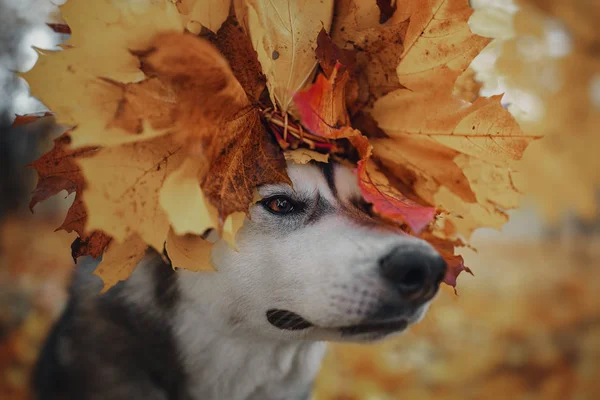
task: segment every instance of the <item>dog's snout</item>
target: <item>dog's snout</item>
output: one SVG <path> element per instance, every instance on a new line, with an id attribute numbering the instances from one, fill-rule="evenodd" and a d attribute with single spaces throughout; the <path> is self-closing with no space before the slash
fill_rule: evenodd
<path id="1" fill-rule="evenodd" d="M 440 255 L 420 250 L 410 250 L 401 247 L 397 247 L 380 260 L 381 275 L 388 281 L 403 295 L 412 297 L 421 295 L 425 296 L 437 288 L 444 277 L 447 268 L 446 263 Z"/>

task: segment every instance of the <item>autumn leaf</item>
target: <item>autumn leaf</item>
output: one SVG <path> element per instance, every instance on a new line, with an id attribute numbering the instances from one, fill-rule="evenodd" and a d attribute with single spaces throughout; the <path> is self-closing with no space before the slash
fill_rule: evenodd
<path id="1" fill-rule="evenodd" d="M 413 91 L 421 91 L 435 88 L 439 85 L 449 81 L 454 82 L 467 68 L 475 56 L 489 43 L 490 39 L 473 34 L 468 24 L 469 18 L 473 12 L 467 0 L 411 0 L 402 4 L 389 22 L 393 24 L 397 24 L 409 20 L 406 35 L 404 39 L 404 50 L 396 70 L 397 75 L 401 84 Z"/>
<path id="2" fill-rule="evenodd" d="M 349 126 L 350 118 L 347 112 L 345 90 L 349 75 L 348 71 L 335 59 L 336 63 L 327 80 L 323 74 L 319 74 L 315 82 L 306 90 L 297 92 L 294 98 L 303 125 L 316 135 L 331 139 L 347 138 L 357 150 L 360 158 L 357 170 L 357 177 L 359 185 L 365 200 L 373 205 L 373 210 L 378 214 L 390 220 L 407 224 L 413 232 L 419 232 L 432 221 L 436 210 L 432 207 L 424 207 L 409 199 L 391 186 L 383 174 L 379 172 L 371 159 L 371 146 L 368 140 L 358 131 Z M 323 63 L 326 67 L 331 64 L 332 57 L 343 57 L 345 53 L 323 40 L 325 44 L 322 55 Z"/>
<path id="3" fill-rule="evenodd" d="M 12 126 L 14 127 L 31 123 L 32 122 L 36 121 L 39 119 L 47 117 L 50 117 L 54 114 L 47 112 L 42 112 L 44 113 L 32 114 L 20 115 L 16 115 L 14 121 L 13 119 Z"/>
<path id="4" fill-rule="evenodd" d="M 203 159 L 198 157 L 185 159 L 181 166 L 164 179 L 160 192 L 159 201 L 162 208 L 166 213 L 176 236 L 188 234 L 203 235 L 208 229 L 219 226 L 218 213 L 206 198 L 200 187 L 198 178 Z"/>
<path id="5" fill-rule="evenodd" d="M 331 34 L 334 44 L 342 50 L 355 52 L 356 65 L 354 70 L 358 93 L 348 92 L 353 98 L 350 102 L 352 115 L 364 107 L 368 107 L 378 98 L 394 90 L 404 87 L 397 78 L 396 69 L 404 49 L 404 42 L 409 20 L 399 23 L 380 25 L 380 10 L 374 2 L 370 3 L 351 0 L 336 2 L 336 18 L 333 25 Z"/>
<path id="6" fill-rule="evenodd" d="M 246 212 L 251 203 L 257 186 L 270 183 L 290 182 L 285 171 L 286 166 L 285 161 L 280 149 L 272 138 L 268 134 L 258 113 L 254 109 L 254 112 L 244 114 L 234 121 L 230 127 L 228 141 L 219 143 L 225 146 L 226 150 L 221 152 L 211 160 L 210 169 L 204 176 L 201 185 L 203 191 L 217 209 L 222 219 L 237 211 Z M 230 143 L 235 143 L 235 146 L 226 146 Z"/>
<path id="7" fill-rule="evenodd" d="M 595 152 L 598 142 L 597 127 L 600 122 L 600 113 L 596 94 L 600 61 L 593 49 L 598 43 L 598 17 L 600 10 L 595 3 L 522 0 L 518 12 L 496 8 L 494 12 L 483 7 L 472 16 L 472 26 L 482 35 L 493 35 L 499 38 L 480 57 L 482 61 L 474 65 L 477 78 L 483 81 L 485 90 L 497 90 L 499 81 L 506 88 L 510 111 L 525 129 L 545 137 L 531 144 L 524 154 L 519 174 L 515 176 L 515 185 L 536 200 L 544 216 L 554 222 L 567 211 L 573 211 L 584 217 L 592 217 L 598 213 L 597 193 L 600 182 L 600 162 Z M 561 37 L 562 41 L 550 42 L 548 37 Z M 536 49 L 536 57 L 530 57 L 532 49 Z M 521 45 L 526 40 L 528 45 Z"/>
<path id="8" fill-rule="evenodd" d="M 99 79 L 104 78 L 121 83 L 139 82 L 144 79 L 139 60 L 131 51 L 148 48 L 156 33 L 167 31 L 183 31 L 183 24 L 175 5 L 168 1 L 115 2 L 110 0 L 100 0 L 92 2 L 73 0 L 65 3 L 61 8 L 62 16 L 73 32 L 64 50 L 56 52 L 45 52 L 41 54 L 35 68 L 23 75 L 31 87 L 32 93 L 56 114 L 58 123 L 78 128 L 71 133 L 73 147 L 93 145 L 109 145 L 141 140 L 163 134 L 162 130 L 153 130 L 147 125 L 143 132 L 136 132 L 132 135 L 124 135 L 119 126 L 106 126 L 115 114 L 123 95 L 121 90 Z"/>
<path id="9" fill-rule="evenodd" d="M 315 54 L 320 66 L 328 79 L 332 74 L 339 63 L 341 65 L 352 74 L 354 72 L 356 65 L 356 52 L 353 50 L 346 50 L 338 47 L 324 29 L 322 29 L 317 38 L 317 47 L 315 50 Z"/>
<path id="10" fill-rule="evenodd" d="M 215 270 L 210 261 L 210 255 L 212 244 L 206 241 L 202 236 L 189 234 L 180 236 L 171 231 L 168 236 L 165 246 L 165 250 L 173 268 L 181 268 L 192 271 L 213 271 Z"/>
<path id="11" fill-rule="evenodd" d="M 301 120 L 304 126 L 314 134 L 327 138 L 336 139 L 352 135 L 347 130 L 353 131 L 349 126 L 350 120 L 347 110 L 345 95 L 345 87 L 350 75 L 346 70 L 340 71 L 340 64 L 337 64 L 328 80 L 323 74 L 319 74 L 315 82 L 308 89 L 296 92 L 294 99 Z"/>
<path id="12" fill-rule="evenodd" d="M 456 288 L 457 282 L 457 278 L 460 273 L 464 271 L 473 274 L 469 268 L 465 266 L 463 257 L 455 254 L 455 249 L 458 247 L 464 247 L 465 245 L 461 240 L 453 240 L 443 239 L 434 235 L 431 231 L 425 231 L 419 236 L 433 246 L 436 251 L 443 257 L 447 264 L 447 270 L 443 281 L 450 286 Z"/>
<path id="13" fill-rule="evenodd" d="M 241 85 L 251 101 L 256 102 L 263 92 L 266 86 L 266 78 L 263 73 L 255 51 L 249 38 L 245 33 L 233 15 L 227 19 L 215 36 L 212 41 L 219 51 L 227 60 L 235 77 Z"/>
<path id="14" fill-rule="evenodd" d="M 88 183 L 84 193 L 88 214 L 87 230 L 100 230 L 110 233 L 120 244 L 134 234 L 138 235 L 143 241 L 161 252 L 170 227 L 170 222 L 165 212 L 160 206 L 159 201 L 160 191 L 167 176 L 181 166 L 184 156 L 180 145 L 169 136 L 164 136 L 152 140 L 99 149 L 94 156 L 79 160 L 79 164 Z"/>
<path id="15" fill-rule="evenodd" d="M 85 186 L 85 180 L 77 162 L 78 159 L 93 156 L 99 149 L 92 147 L 76 149 L 70 149 L 71 139 L 68 132 L 54 140 L 54 147 L 47 153 L 43 155 L 37 160 L 30 164 L 36 171 L 38 175 L 38 181 L 29 205 L 32 212 L 36 204 L 65 190 L 68 194 L 76 193 L 74 201 L 67 213 L 63 222 L 57 230 L 61 229 L 70 232 L 75 231 L 80 236 L 72 245 L 72 254 L 74 258 L 85 255 L 91 256 L 95 258 L 99 257 L 110 240 L 110 236 L 100 231 L 87 232 L 85 228 L 87 221 L 87 209 L 82 197 L 82 193 Z"/>
<path id="16" fill-rule="evenodd" d="M 120 281 L 128 278 L 135 269 L 145 254 L 147 249 L 146 243 L 136 235 L 132 235 L 122 243 L 118 243 L 113 240 L 104 253 L 102 260 L 93 273 L 103 279 L 104 285 L 101 293 L 105 292 Z"/>
<path id="17" fill-rule="evenodd" d="M 434 207 L 424 207 L 414 202 L 392 187 L 382 173 L 378 171 L 376 166 L 372 160 L 361 160 L 358 164 L 357 174 L 359 181 L 359 185 L 364 199 L 373 205 L 373 210 L 378 214 L 393 221 L 404 222 L 410 227 L 411 231 L 417 234 L 433 221 L 436 211 Z"/>
<path id="18" fill-rule="evenodd" d="M 381 128 L 392 138 L 407 135 L 427 139 L 464 153 L 501 165 L 507 165 L 513 160 L 519 160 L 528 144 L 540 136 L 525 134 L 511 115 L 505 111 L 500 103 L 500 97 L 479 98 L 473 103 L 468 103 L 452 95 L 451 88 L 443 87 L 433 92 L 416 92 L 405 90 L 398 90 L 380 99 L 375 103 L 371 114 Z M 393 110 L 404 110 L 400 114 Z"/>
<path id="19" fill-rule="evenodd" d="M 320 153 L 308 149 L 301 148 L 293 150 L 284 152 L 285 160 L 293 162 L 300 165 L 306 164 L 313 160 L 318 162 L 325 163 L 329 162 L 329 155 Z"/>
<path id="20" fill-rule="evenodd" d="M 323 29 L 328 30 L 331 23 L 333 12 L 333 0 L 326 0 L 315 2 L 304 0 L 300 1 L 282 0 L 247 0 L 236 2 L 236 14 L 245 27 L 258 54 L 258 60 L 267 79 L 267 84 L 273 104 L 278 106 L 282 112 L 287 112 L 294 93 L 312 81 L 317 62 L 314 57 L 318 33 Z"/>
<path id="21" fill-rule="evenodd" d="M 173 0 L 178 10 L 184 17 L 184 22 L 187 30 L 195 34 L 200 33 L 202 26 L 213 32 L 217 32 L 228 17 L 231 1 L 229 0 Z"/>

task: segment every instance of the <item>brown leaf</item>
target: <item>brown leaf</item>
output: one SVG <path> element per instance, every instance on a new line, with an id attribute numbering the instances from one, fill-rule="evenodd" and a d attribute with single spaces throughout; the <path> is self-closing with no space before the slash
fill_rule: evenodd
<path id="1" fill-rule="evenodd" d="M 256 102 L 264 91 L 266 84 L 266 79 L 262 71 L 261 65 L 258 61 L 257 54 L 253 47 L 249 37 L 243 30 L 234 16 L 230 16 L 225 22 L 219 30 L 213 40 L 214 44 L 221 53 L 228 61 L 234 75 L 245 91 L 251 101 Z"/>
<path id="2" fill-rule="evenodd" d="M 377 0 L 377 5 L 380 10 L 380 14 L 379 23 L 383 24 L 391 18 L 395 12 L 397 8 L 397 4 L 396 0 Z"/>
<path id="3" fill-rule="evenodd" d="M 80 160 L 79 163 L 88 183 L 84 193 L 88 214 L 87 230 L 102 230 L 111 235 L 121 244 L 134 233 L 158 251 L 162 251 L 170 225 L 168 218 L 159 203 L 160 191 L 167 176 L 181 165 L 184 154 L 181 150 L 181 145 L 174 141 L 171 136 L 164 136 L 151 140 L 98 150 L 94 156 Z"/>
<path id="4" fill-rule="evenodd" d="M 357 69 L 356 52 L 353 50 L 345 50 L 338 47 L 324 29 L 322 29 L 317 39 L 317 48 L 315 53 L 321 67 L 327 78 L 330 78 L 337 66 L 340 66 L 340 73 L 345 74 L 347 73 L 349 78 L 346 83 L 345 92 L 345 98 L 348 108 L 348 112 L 352 115 L 364 106 L 364 100 L 360 99 L 361 93 L 361 86 L 359 82 L 361 78 Z"/>
<path id="5" fill-rule="evenodd" d="M 356 65 L 356 52 L 352 50 L 347 50 L 339 48 L 333 41 L 326 31 L 322 29 L 317 38 L 317 46 L 315 53 L 318 61 L 326 76 L 326 77 L 330 77 L 338 63 L 343 66 L 352 74 Z"/>
<path id="6" fill-rule="evenodd" d="M 264 183 L 289 182 L 285 170 L 285 161 L 279 147 L 273 143 L 261 120 L 258 109 L 251 105 L 248 97 L 223 58 L 209 42 L 189 35 L 165 34 L 157 37 L 148 51 L 139 53 L 143 69 L 151 78 L 147 81 L 156 80 L 163 87 L 176 94 L 177 106 L 173 115 L 172 138 L 183 144 L 188 153 L 201 159 L 203 167 L 198 172 L 198 178 L 206 196 L 217 209 L 222 222 L 231 213 L 237 211 L 246 212 L 252 200 L 255 187 Z M 152 107 L 153 102 L 145 102 L 146 96 L 139 99 L 141 104 L 148 103 Z M 151 107 L 145 113 L 151 113 Z M 140 114 L 132 113 L 134 117 Z"/>
<path id="7" fill-rule="evenodd" d="M 329 162 L 329 155 L 320 153 L 307 149 L 300 148 L 293 150 L 284 152 L 285 160 L 293 162 L 300 165 L 307 164 L 312 161 L 316 161 L 318 162 L 325 163 Z"/>
<path id="8" fill-rule="evenodd" d="M 76 192 L 74 201 L 68 211 L 64 221 L 59 228 L 69 232 L 75 231 L 80 237 L 73 243 L 72 250 L 73 257 L 89 255 L 95 258 L 99 257 L 110 240 L 109 236 L 100 231 L 86 232 L 87 211 L 82 198 L 85 185 L 85 180 L 77 162 L 78 159 L 93 156 L 99 149 L 94 147 L 75 149 L 70 148 L 71 139 L 67 132 L 54 140 L 54 148 L 29 165 L 36 169 L 38 176 L 38 181 L 29 205 L 32 211 L 36 204 L 49 198 L 64 190 L 69 194 Z"/>
<path id="9" fill-rule="evenodd" d="M 75 239 L 71 245 L 71 255 L 74 260 L 81 256 L 90 256 L 94 258 L 97 258 L 101 256 L 104 250 L 108 245 L 112 239 L 112 238 L 101 231 L 94 231 L 89 234 L 86 234 Z"/>
<path id="10" fill-rule="evenodd" d="M 379 24 L 380 11 L 376 4 L 357 0 L 349 0 L 338 3 L 336 9 L 338 14 L 332 29 L 332 37 L 335 44 L 341 48 L 356 53 L 356 73 L 354 77 L 358 83 L 358 88 L 355 101 L 348 101 L 352 108 L 351 113 L 353 114 L 361 108 L 370 105 L 378 98 L 394 90 L 405 87 L 399 83 L 396 68 L 404 49 L 404 41 L 409 21 L 383 25 Z"/>
<path id="11" fill-rule="evenodd" d="M 217 209 L 222 220 L 235 211 L 247 212 L 249 206 L 252 202 L 256 187 L 264 184 L 285 182 L 291 183 L 285 171 L 286 163 L 280 148 L 267 132 L 257 110 L 252 109 L 231 122 L 215 143 L 213 153 L 209 155 L 209 170 L 200 178 L 202 189 L 211 202 Z"/>

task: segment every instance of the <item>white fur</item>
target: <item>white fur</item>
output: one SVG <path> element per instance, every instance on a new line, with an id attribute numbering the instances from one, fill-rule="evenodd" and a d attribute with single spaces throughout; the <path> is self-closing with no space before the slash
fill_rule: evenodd
<path id="1" fill-rule="evenodd" d="M 222 241 L 216 242 L 212 256 L 217 273 L 195 273 L 183 270 L 178 272 L 181 297 L 172 321 L 187 371 L 194 376 L 193 392 L 196 399 L 294 399 L 306 394 L 316 374 L 325 351 L 324 340 L 348 340 L 340 334 L 338 328 L 361 323 L 383 302 L 393 294 L 378 272 L 378 260 L 396 246 L 419 248 L 424 252 L 436 253 L 425 241 L 382 228 L 363 225 L 340 211 L 330 213 L 313 224 L 306 224 L 301 220 L 276 216 L 256 204 L 236 238 L 237 252 Z M 290 165 L 288 171 L 294 185 L 271 185 L 259 188 L 263 198 L 276 194 L 286 194 L 290 197 L 316 199 L 319 195 L 341 211 L 341 204 L 360 194 L 354 174 L 350 170 L 338 166 L 335 174 L 338 196 L 334 196 L 320 170 L 314 165 Z M 272 326 L 265 317 L 265 311 L 273 308 L 291 310 L 309 320 L 315 327 L 297 331 L 285 331 Z M 421 318 L 425 310 L 426 304 L 404 317 L 411 323 Z M 349 340 L 360 341 L 376 339 L 371 335 L 359 335 Z M 138 297 L 135 302 L 146 301 Z"/>

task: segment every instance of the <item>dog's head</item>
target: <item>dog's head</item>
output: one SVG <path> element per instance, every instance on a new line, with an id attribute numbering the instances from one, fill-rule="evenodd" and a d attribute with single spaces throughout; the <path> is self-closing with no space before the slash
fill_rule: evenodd
<path id="1" fill-rule="evenodd" d="M 203 276 L 199 287 L 195 286 L 202 298 L 210 303 L 209 313 L 214 324 L 226 330 L 271 337 L 296 339 L 361 341 L 378 339 L 402 330 L 422 317 L 445 275 L 446 264 L 437 252 L 424 241 L 387 228 L 371 215 L 370 208 L 362 198 L 354 175 L 350 169 L 336 164 L 310 164 L 301 166 L 289 165 L 288 172 L 294 187 L 285 184 L 264 186 L 258 189 L 263 200 L 251 207 L 250 216 L 236 237 L 237 252 L 221 240 L 214 246 L 213 263 L 219 272 Z"/>

